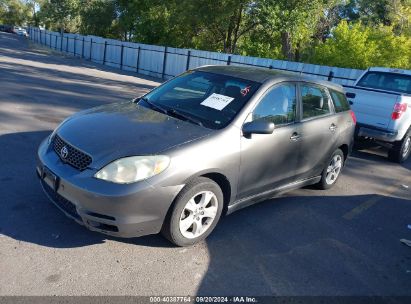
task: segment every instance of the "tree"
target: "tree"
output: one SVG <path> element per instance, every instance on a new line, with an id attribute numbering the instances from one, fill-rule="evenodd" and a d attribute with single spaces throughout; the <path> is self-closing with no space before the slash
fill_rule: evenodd
<path id="1" fill-rule="evenodd" d="M 404 36 L 395 36 L 392 31 L 392 27 L 386 27 L 382 25 L 376 28 L 367 27 L 360 23 L 349 25 L 346 21 L 342 21 L 334 30 L 331 37 L 321 44 L 316 47 L 312 61 L 314 63 L 342 67 L 346 67 L 364 69 L 373 66 L 383 66 L 401 68 L 411 68 L 411 38 Z"/>
<path id="2" fill-rule="evenodd" d="M 61 31 L 72 32 L 77 32 L 79 27 L 80 20 L 79 11 L 80 4 L 80 0 L 45 0 L 40 9 L 39 16 L 40 20 L 45 24 L 48 29 Z"/>
<path id="3" fill-rule="evenodd" d="M 219 1 L 218 5 L 212 0 L 201 0 L 194 2 L 186 0 L 183 7 L 187 7 L 188 11 L 184 22 L 194 29 L 194 33 L 193 41 L 196 46 L 201 48 L 219 50 L 228 53 L 235 53 L 238 45 L 239 39 L 253 30 L 260 23 L 259 14 L 259 1 L 241 0 L 229 0 Z"/>
<path id="4" fill-rule="evenodd" d="M 0 17 L 1 23 L 11 25 L 25 25 L 29 21 L 31 17 L 31 13 L 29 7 L 24 3 L 18 0 L 0 0 Z"/>
<path id="5" fill-rule="evenodd" d="M 92 0 L 88 1 L 82 1 L 79 12 L 80 18 L 80 24 L 79 29 L 80 33 L 87 35 L 94 35 L 98 36 L 107 37 L 117 38 L 116 35 L 113 35 L 113 24 L 116 18 L 116 4 L 114 0 Z"/>
<path id="6" fill-rule="evenodd" d="M 299 60 L 301 51 L 304 45 L 310 42 L 314 34 L 321 17 L 325 11 L 327 1 L 317 0 L 261 0 L 261 21 L 264 26 L 265 31 L 271 33 L 274 37 L 280 34 L 280 41 L 282 48 L 282 54 L 285 59 L 290 60 Z"/>

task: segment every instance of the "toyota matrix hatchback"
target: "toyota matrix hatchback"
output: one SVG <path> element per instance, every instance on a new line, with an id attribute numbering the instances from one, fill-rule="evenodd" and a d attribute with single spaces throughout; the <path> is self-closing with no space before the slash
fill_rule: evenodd
<path id="1" fill-rule="evenodd" d="M 336 183 L 352 146 L 355 123 L 355 117 L 340 85 L 267 69 L 226 66 L 208 66 L 189 71 L 163 84 L 142 97 L 129 102 L 111 104 L 80 112 L 66 119 L 39 147 L 37 172 L 44 190 L 53 203 L 72 219 L 92 230 L 119 237 L 134 237 L 162 232 L 173 243 L 180 246 L 190 245 L 202 240 L 211 233 L 223 213 L 228 214 L 242 208 L 289 190 L 315 184 L 322 189 L 328 189 Z"/>

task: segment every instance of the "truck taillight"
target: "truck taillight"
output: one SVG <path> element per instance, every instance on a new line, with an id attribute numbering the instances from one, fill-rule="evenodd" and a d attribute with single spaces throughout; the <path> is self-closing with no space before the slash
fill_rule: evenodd
<path id="1" fill-rule="evenodd" d="M 357 122 L 356 116 L 354 112 L 351 110 L 350 109 L 350 113 L 354 124 L 358 123 Z"/>
<path id="2" fill-rule="evenodd" d="M 400 118 L 403 113 L 406 112 L 408 105 L 405 103 L 399 103 L 397 102 L 394 106 L 394 108 L 392 114 L 392 120 L 396 120 Z"/>

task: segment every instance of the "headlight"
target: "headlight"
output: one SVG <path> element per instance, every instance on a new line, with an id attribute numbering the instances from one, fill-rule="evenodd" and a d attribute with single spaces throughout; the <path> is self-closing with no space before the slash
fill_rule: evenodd
<path id="1" fill-rule="evenodd" d="M 95 174 L 96 178 L 121 184 L 126 184 L 135 182 L 149 178 L 162 172 L 167 168 L 170 162 L 169 157 L 160 155 L 158 156 L 140 156 L 128 157 L 117 160 L 107 165 Z"/>

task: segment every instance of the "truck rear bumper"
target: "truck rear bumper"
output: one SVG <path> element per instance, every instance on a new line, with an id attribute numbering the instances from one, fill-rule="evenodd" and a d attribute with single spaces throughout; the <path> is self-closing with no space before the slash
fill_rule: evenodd
<path id="1" fill-rule="evenodd" d="M 362 137 L 368 137 L 372 138 L 376 140 L 387 142 L 393 142 L 399 140 L 401 140 L 401 137 L 398 131 L 390 130 L 376 127 L 362 124 L 357 124 L 357 136 Z"/>

